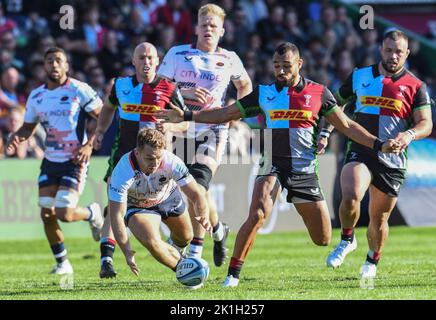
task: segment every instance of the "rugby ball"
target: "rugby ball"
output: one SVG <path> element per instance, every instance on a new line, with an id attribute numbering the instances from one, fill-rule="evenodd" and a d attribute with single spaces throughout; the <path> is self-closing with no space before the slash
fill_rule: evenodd
<path id="1" fill-rule="evenodd" d="M 189 287 L 193 286 L 197 286 L 205 282 L 207 279 L 210 271 L 208 263 L 204 259 L 191 257 L 182 260 L 178 264 L 176 268 L 176 277 L 178 281 L 184 285 Z"/>

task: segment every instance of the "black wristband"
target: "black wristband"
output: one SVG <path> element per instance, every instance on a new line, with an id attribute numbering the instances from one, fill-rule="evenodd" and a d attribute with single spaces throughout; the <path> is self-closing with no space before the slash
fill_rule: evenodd
<path id="1" fill-rule="evenodd" d="M 382 150 L 382 146 L 384 143 L 383 141 L 378 138 L 376 138 L 375 142 L 374 140 L 373 150 L 377 152 L 380 152 Z"/>
<path id="2" fill-rule="evenodd" d="M 191 111 L 184 111 L 184 115 L 183 117 L 184 121 L 192 121 L 193 117 L 193 112 Z"/>

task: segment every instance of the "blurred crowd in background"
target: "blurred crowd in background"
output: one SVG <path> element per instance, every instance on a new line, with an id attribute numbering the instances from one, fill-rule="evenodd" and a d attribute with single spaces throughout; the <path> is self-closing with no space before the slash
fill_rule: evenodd
<path id="1" fill-rule="evenodd" d="M 383 30 L 360 30 L 357 22 L 350 19 L 344 6 L 333 6 L 327 1 L 301 0 L 290 1 L 268 0 L 226 0 L 216 1 L 176 0 L 116 0 L 84 1 L 2 0 L 0 7 L 0 157 L 43 157 L 43 131 L 40 127 L 35 138 L 31 139 L 14 155 L 5 155 L 4 144 L 10 134 L 19 128 L 23 120 L 25 102 L 29 92 L 45 82 L 43 54 L 48 47 L 59 46 L 68 51 L 70 64 L 70 76 L 87 83 L 94 88 L 103 99 L 109 93 L 114 77 L 132 75 L 134 70 L 131 64 L 131 55 L 136 45 L 144 41 L 152 42 L 157 47 L 161 59 L 172 45 L 195 42 L 195 28 L 198 8 L 210 1 L 223 7 L 227 14 L 224 27 L 226 31 L 220 45 L 229 50 L 234 50 L 240 57 L 254 84 L 274 82 L 272 60 L 273 49 L 281 42 L 288 41 L 295 43 L 300 49 L 304 62 L 302 74 L 313 80 L 326 85 L 334 93 L 355 68 L 373 64 L 379 61 L 379 46 Z M 420 43 L 412 38 L 409 42 L 410 54 L 407 66 L 414 74 L 427 83 L 430 95 L 436 98 L 436 74 L 430 74 L 426 61 L 420 54 Z M 61 30 L 59 24 L 59 8 L 64 4 L 72 5 L 75 10 L 74 30 Z M 109 155 L 117 124 L 115 119 L 105 139 L 105 145 L 98 155 Z M 247 119 L 248 126 L 235 125 L 235 130 L 241 130 L 241 137 L 245 137 L 244 128 L 259 126 L 258 119 Z M 228 92 L 229 98 L 234 98 L 235 89 Z M 94 124 L 89 120 L 90 129 Z"/>

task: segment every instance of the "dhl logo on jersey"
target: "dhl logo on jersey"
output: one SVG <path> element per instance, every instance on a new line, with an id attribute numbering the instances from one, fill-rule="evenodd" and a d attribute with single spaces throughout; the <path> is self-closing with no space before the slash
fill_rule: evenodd
<path id="1" fill-rule="evenodd" d="M 363 106 L 375 106 L 383 108 L 386 108 L 398 111 L 400 111 L 402 107 L 402 101 L 400 100 L 395 99 L 391 98 L 375 96 L 360 96 L 360 101 Z"/>
<path id="2" fill-rule="evenodd" d="M 290 109 L 286 110 L 273 110 L 269 111 L 269 115 L 271 120 L 308 120 L 312 118 L 312 111 L 308 110 L 299 110 Z"/>
<path id="3" fill-rule="evenodd" d="M 126 104 L 122 104 L 122 110 L 127 113 L 132 113 L 146 115 L 152 115 L 158 110 L 160 110 L 159 106 L 154 105 L 140 104 L 134 104 L 124 103 Z"/>

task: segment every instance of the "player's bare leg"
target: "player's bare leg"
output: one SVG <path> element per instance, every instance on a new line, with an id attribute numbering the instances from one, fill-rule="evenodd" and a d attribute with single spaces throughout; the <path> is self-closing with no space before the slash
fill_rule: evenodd
<path id="1" fill-rule="evenodd" d="M 219 267 L 219 266 L 223 265 L 227 257 L 228 250 L 226 247 L 226 242 L 230 229 L 226 224 L 220 221 L 218 215 L 214 201 L 209 192 L 202 186 L 202 193 L 207 199 L 209 207 L 209 216 L 213 229 L 212 235 L 214 242 L 213 257 L 214 255 L 214 264 Z M 200 147 L 196 157 L 196 161 L 201 164 L 207 166 L 210 170 L 213 178 L 217 170 L 221 155 L 225 147 L 225 143 L 221 142 L 216 146 L 215 158 L 201 153 Z M 211 141 L 216 141 L 216 138 L 212 132 L 208 137 Z M 197 237 L 196 231 L 194 228 L 194 243 L 198 238 L 201 242 L 201 237 Z M 222 138 L 219 138 L 219 141 L 226 141 Z M 217 143 L 213 142 L 210 144 L 214 145 Z M 192 211 L 190 211 L 191 217 L 192 220 Z"/>
<path id="2" fill-rule="evenodd" d="M 223 285 L 225 287 L 234 287 L 238 285 L 240 271 L 249 251 L 254 244 L 258 230 L 261 228 L 265 221 L 269 216 L 279 193 L 280 186 L 276 177 L 274 176 L 263 176 L 256 179 L 253 191 L 251 203 L 249 211 L 249 216 L 239 230 L 237 235 L 233 252 L 228 271 L 227 277 Z"/>
<path id="3" fill-rule="evenodd" d="M 192 202 L 188 199 L 188 210 L 193 230 L 193 238 L 190 244 L 189 253 L 189 257 L 194 257 L 201 258 L 203 249 L 203 244 L 206 232 L 204 228 L 195 220 L 195 208 Z M 204 187 L 198 184 L 198 189 L 202 197 L 206 198 L 206 191 Z M 206 211 L 209 213 L 209 210 Z"/>
<path id="4" fill-rule="evenodd" d="M 369 215 L 370 219 L 367 231 L 367 237 L 369 250 L 367 256 L 366 261 L 361 271 L 362 278 L 374 278 L 376 275 L 376 267 L 380 258 L 382 250 L 389 233 L 389 229 L 388 220 L 393 209 L 397 201 L 397 197 L 391 197 L 373 186 L 370 186 L 370 194 Z"/>
<path id="5" fill-rule="evenodd" d="M 172 246 L 161 239 L 160 230 L 161 217 L 156 214 L 134 214 L 129 220 L 128 226 L 132 233 L 136 238 L 151 254 L 154 258 L 162 264 L 175 271 L 175 269 L 181 257 L 180 253 Z"/>
<path id="6" fill-rule="evenodd" d="M 58 219 L 64 222 L 87 221 L 89 222 L 94 240 L 98 241 L 100 238 L 101 229 L 103 225 L 103 219 L 100 207 L 97 203 L 93 203 L 86 208 L 77 206 L 79 198 L 79 194 L 77 190 L 60 186 L 56 194 L 55 213 Z"/>
<path id="7" fill-rule="evenodd" d="M 169 217 L 163 221 L 167 225 L 171 232 L 171 241 L 172 241 L 171 245 L 183 256 L 185 252 L 186 248 L 193 239 L 193 227 L 199 225 L 201 226 L 196 220 L 191 223 L 190 216 L 187 211 L 185 213 L 179 216 L 173 217 Z"/>
<path id="8" fill-rule="evenodd" d="M 57 264 L 50 273 L 55 274 L 69 274 L 73 273 L 72 267 L 67 258 L 67 252 L 64 245 L 64 235 L 58 223 L 54 209 L 55 199 L 58 187 L 56 184 L 51 186 L 43 187 L 39 189 L 39 204 L 41 208 L 41 216 L 44 226 L 44 230 L 48 241 Z"/>
<path id="9" fill-rule="evenodd" d="M 371 182 L 371 173 L 365 164 L 357 162 L 350 162 L 345 165 L 341 173 L 341 179 L 342 199 L 339 210 L 341 225 L 342 229 L 341 236 L 341 241 L 337 247 L 329 255 L 326 262 L 328 266 L 335 268 L 339 267 L 343 262 L 347 254 L 355 250 L 358 245 L 354 236 L 354 228 L 360 216 L 360 204 Z"/>
<path id="10" fill-rule="evenodd" d="M 316 202 L 294 203 L 295 208 L 302 218 L 308 230 L 310 236 L 312 240 L 316 245 L 321 246 L 326 246 L 330 244 L 331 238 L 331 224 L 329 212 L 326 201 L 318 201 Z"/>

